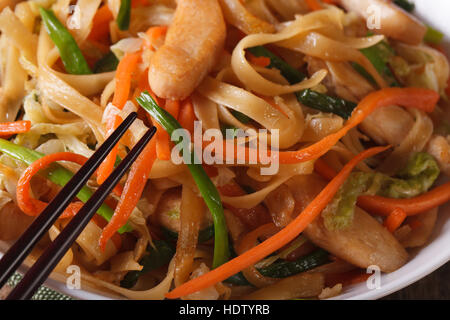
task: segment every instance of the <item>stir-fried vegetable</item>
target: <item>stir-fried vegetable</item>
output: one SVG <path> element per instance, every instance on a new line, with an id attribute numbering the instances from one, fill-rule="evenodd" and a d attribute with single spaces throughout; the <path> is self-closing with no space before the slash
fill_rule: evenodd
<path id="1" fill-rule="evenodd" d="M 100 73 L 114 71 L 116 70 L 119 63 L 119 61 L 115 55 L 112 51 L 110 51 L 98 61 L 96 63 L 94 67 L 94 73 Z"/>
<path id="2" fill-rule="evenodd" d="M 308 107 L 322 111 L 336 114 L 346 119 L 349 118 L 356 105 L 355 103 L 335 97 L 331 97 L 324 94 L 308 89 L 297 93 L 296 92 L 297 99 L 302 103 Z M 247 50 L 256 57 L 265 57 L 269 58 L 271 63 L 266 68 L 277 68 L 290 84 L 295 84 L 301 82 L 306 76 L 301 72 L 291 66 L 282 59 L 263 46 L 256 46 Z"/>
<path id="3" fill-rule="evenodd" d="M 214 223 L 214 230 L 215 234 L 213 267 L 215 268 L 221 265 L 227 261 L 229 256 L 228 234 L 221 199 L 219 193 L 201 165 L 197 164 L 195 153 L 191 152 L 190 163 L 187 165 L 202 196 L 212 215 Z M 144 92 L 137 100 L 140 105 L 171 135 L 176 129 L 182 129 L 181 125 L 166 111 L 159 107 L 148 92 Z"/>
<path id="4" fill-rule="evenodd" d="M 319 249 L 306 256 L 303 256 L 298 259 L 294 261 L 278 261 L 266 267 L 257 270 L 264 276 L 274 278 L 284 278 L 292 276 L 299 273 L 307 271 L 324 264 L 329 261 L 329 253 L 322 249 Z"/>
<path id="5" fill-rule="evenodd" d="M 68 73 L 75 74 L 91 74 L 92 72 L 81 51 L 76 42 L 70 33 L 57 18 L 52 10 L 48 10 L 40 7 L 40 13 L 45 27 L 50 37 L 58 49 L 62 61 Z"/>
<path id="6" fill-rule="evenodd" d="M 314 106 L 314 109 L 320 110 L 324 112 L 331 112 L 342 117 L 342 118 L 346 119 L 349 117 L 356 106 L 356 103 L 342 99 L 333 97 L 314 91 L 310 89 L 307 89 L 297 94 L 298 99 L 306 106 Z"/>
<path id="7" fill-rule="evenodd" d="M 362 49 L 360 50 L 373 65 L 378 72 L 387 82 L 391 87 L 396 87 L 400 86 L 400 85 L 393 74 L 389 66 L 391 58 L 395 56 L 394 49 L 385 41 L 383 41 L 371 47 Z M 354 62 L 355 69 L 372 82 L 375 83 L 375 80 L 366 72 L 364 68 Z"/>
<path id="8" fill-rule="evenodd" d="M 143 256 L 139 262 L 139 264 L 143 266 L 142 270 L 138 271 L 132 271 L 128 272 L 120 283 L 120 286 L 126 288 L 132 288 L 137 282 L 140 276 L 157 269 L 169 263 L 175 253 L 175 248 L 168 243 L 162 240 L 153 240 L 153 246 L 150 246 L 149 252 Z"/>
<path id="9" fill-rule="evenodd" d="M 446 203 L 450 200 L 450 183 L 446 183 L 416 197 L 408 199 L 397 199 L 384 197 L 375 195 L 375 196 L 364 195 L 359 197 L 357 202 L 358 206 L 372 213 L 379 215 L 387 216 L 394 210 L 398 208 L 403 210 L 410 216 L 422 213 Z"/>
<path id="10" fill-rule="evenodd" d="M 435 45 L 439 45 L 441 43 L 444 36 L 445 35 L 441 32 L 429 26 L 427 26 L 427 31 L 425 35 L 424 40 L 425 42 L 430 43 Z"/>
<path id="11" fill-rule="evenodd" d="M 414 11 L 415 7 L 415 4 L 407 0 L 394 0 L 394 3 L 398 6 L 405 10 L 405 11 L 410 12 Z"/>
<path id="12" fill-rule="evenodd" d="M 7 137 L 11 135 L 21 133 L 25 133 L 29 131 L 31 127 L 31 122 L 29 121 L 14 121 L 16 122 L 12 122 L 0 123 L 0 136 Z"/>
<path id="13" fill-rule="evenodd" d="M 374 173 L 358 172 L 352 173 L 333 200 L 323 212 L 325 226 L 330 230 L 341 229 L 351 225 L 354 210 L 358 197 L 363 194 L 376 195 L 392 198 L 409 198 L 414 197 L 427 191 L 433 184 L 439 175 L 440 171 L 437 163 L 433 157 L 426 153 L 416 153 L 408 162 L 405 168 L 398 173 L 395 178 L 379 173 Z"/>
<path id="14" fill-rule="evenodd" d="M 400 227 L 401 224 L 403 223 L 407 216 L 406 212 L 402 209 L 398 208 L 394 210 L 393 210 L 385 220 L 383 224 L 390 232 L 393 232 Z"/>
<path id="15" fill-rule="evenodd" d="M 131 12 L 131 0 L 121 0 L 121 3 L 116 22 L 119 28 L 119 29 L 123 31 L 128 30 L 130 24 Z"/>
<path id="16" fill-rule="evenodd" d="M 121 228 L 126 224 L 141 197 L 143 191 L 149 176 L 151 169 L 156 158 L 156 144 L 154 140 L 151 140 L 138 157 L 131 167 L 122 193 L 113 215 L 106 227 L 103 230 L 98 243 L 103 251 L 106 247 L 107 241 Z"/>
<path id="17" fill-rule="evenodd" d="M 223 265 L 199 277 L 185 283 L 167 294 L 166 297 L 171 299 L 178 298 L 209 287 L 233 275 L 250 266 L 279 249 L 297 237 L 321 212 L 331 200 L 348 177 L 355 166 L 360 162 L 367 158 L 386 150 L 383 146 L 366 150 L 351 160 L 340 172 L 320 193 L 297 217 L 294 221 L 270 238 Z"/>
<path id="18" fill-rule="evenodd" d="M 30 166 L 35 161 L 44 156 L 44 154 L 38 152 L 15 144 L 9 141 L 0 138 L 0 152 L 4 153 L 12 158 L 22 162 Z M 54 164 L 44 172 L 45 175 L 49 180 L 58 185 L 63 186 L 73 177 L 73 173 L 67 169 L 58 164 Z M 109 221 L 113 215 L 113 210 L 104 203 L 98 210 L 97 213 L 107 220 Z M 93 195 L 93 191 L 85 185 L 77 195 L 77 198 L 83 202 L 85 202 Z M 132 228 L 127 224 L 119 230 L 120 233 L 132 231 Z"/>

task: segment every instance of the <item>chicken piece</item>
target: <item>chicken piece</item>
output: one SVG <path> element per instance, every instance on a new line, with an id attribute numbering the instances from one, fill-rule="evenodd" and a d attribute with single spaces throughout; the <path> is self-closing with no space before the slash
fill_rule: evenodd
<path id="1" fill-rule="evenodd" d="M 436 135 L 431 138 L 426 147 L 427 152 L 431 154 L 438 162 L 440 168 L 442 172 L 443 172 L 448 176 L 450 176 L 450 135 L 446 138 L 442 136 Z"/>
<path id="2" fill-rule="evenodd" d="M 411 45 L 417 45 L 421 43 L 425 35 L 427 29 L 426 26 L 417 19 L 388 0 L 340 0 L 340 4 L 348 11 L 353 11 L 368 20 L 373 19 L 375 23 L 379 18 L 379 30 L 374 30 L 384 35 Z"/>
<path id="3" fill-rule="evenodd" d="M 362 122 L 359 127 L 364 133 L 370 137 L 377 143 L 381 145 L 389 144 L 396 146 L 400 144 L 408 134 L 414 124 L 414 119 L 411 114 L 401 107 L 395 106 L 389 106 L 383 108 L 377 109 Z"/>
<path id="4" fill-rule="evenodd" d="M 155 212 L 154 217 L 160 225 L 169 230 L 173 232 L 179 232 L 181 225 L 180 217 L 181 211 L 181 190 L 178 188 L 172 188 L 164 193 L 159 201 L 158 206 Z M 203 218 L 200 226 L 201 230 L 206 227 L 212 224 L 212 219 L 208 209 L 205 207 Z"/>
<path id="5" fill-rule="evenodd" d="M 182 100 L 189 96 L 208 73 L 216 62 L 223 49 L 226 35 L 226 27 L 220 6 L 217 0 L 179 0 L 173 22 L 169 28 L 164 45 L 154 55 L 151 60 L 148 76 L 151 89 L 161 98 Z"/>
<path id="6" fill-rule="evenodd" d="M 330 231 L 324 225 L 322 217 L 315 219 L 306 229 L 304 233 L 314 244 L 328 251 L 334 255 L 358 267 L 365 268 L 371 265 L 377 265 L 384 272 L 392 272 L 399 268 L 407 262 L 408 254 L 398 241 L 391 233 L 372 217 L 368 213 L 357 207 L 355 211 L 352 225 L 348 228 L 341 230 Z M 325 182 L 319 177 L 315 175 L 298 176 L 291 179 L 286 183 L 291 189 L 296 200 L 297 212 L 301 212 L 325 186 Z"/>

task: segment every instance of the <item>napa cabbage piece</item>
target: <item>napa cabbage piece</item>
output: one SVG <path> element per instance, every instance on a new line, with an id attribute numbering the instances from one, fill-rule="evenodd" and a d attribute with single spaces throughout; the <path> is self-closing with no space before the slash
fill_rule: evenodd
<path id="1" fill-rule="evenodd" d="M 352 173 L 333 199 L 324 210 L 322 214 L 325 226 L 330 230 L 338 230 L 343 229 L 351 225 L 357 199 L 361 194 L 372 195 L 377 195 L 390 198 L 411 198 L 419 195 L 427 191 L 433 184 L 441 173 L 437 161 L 429 154 L 424 152 L 420 152 L 413 155 L 408 161 L 405 167 L 401 170 L 393 177 L 383 174 L 375 172 L 354 172 Z"/>

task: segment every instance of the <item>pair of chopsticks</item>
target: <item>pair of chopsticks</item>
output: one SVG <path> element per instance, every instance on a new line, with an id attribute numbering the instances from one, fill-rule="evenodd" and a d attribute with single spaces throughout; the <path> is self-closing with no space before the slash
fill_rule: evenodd
<path id="1" fill-rule="evenodd" d="M 134 147 L 73 218 L 58 236 L 46 249 L 25 275 L 21 282 L 16 286 L 6 299 L 11 300 L 22 300 L 31 299 L 34 293 L 46 279 L 83 230 L 112 190 L 146 146 L 156 132 L 156 128 L 154 127 L 147 131 Z M 8 279 L 23 262 L 33 248 L 59 217 L 121 138 L 137 117 L 137 113 L 132 112 L 108 138 L 62 189 L 30 226 L 16 243 L 8 250 L 0 261 L 0 288 L 4 286 Z"/>

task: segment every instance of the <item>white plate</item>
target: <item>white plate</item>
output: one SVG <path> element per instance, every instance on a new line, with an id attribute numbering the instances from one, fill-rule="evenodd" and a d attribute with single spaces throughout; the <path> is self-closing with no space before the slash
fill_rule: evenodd
<path id="1" fill-rule="evenodd" d="M 377 289 L 369 289 L 365 283 L 346 287 L 344 293 L 333 299 L 377 299 L 383 297 L 401 289 L 419 280 L 439 268 L 450 260 L 450 204 L 441 208 L 434 232 L 427 246 L 411 253 L 410 261 L 400 269 L 389 274 L 383 274 L 381 278 L 381 286 Z M 415 14 L 428 24 L 446 34 L 445 43 L 449 53 L 450 51 L 450 0 L 415 0 L 416 6 Z M 74 290 L 68 289 L 64 282 L 57 281 L 58 276 L 53 275 L 51 279 L 47 280 L 46 286 L 71 296 L 78 299 L 93 300 L 101 300 L 119 298 L 115 296 L 103 294 L 97 290 L 89 288 L 85 288 L 81 290 Z"/>

